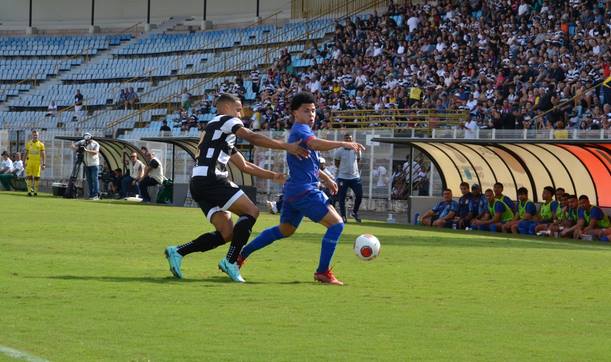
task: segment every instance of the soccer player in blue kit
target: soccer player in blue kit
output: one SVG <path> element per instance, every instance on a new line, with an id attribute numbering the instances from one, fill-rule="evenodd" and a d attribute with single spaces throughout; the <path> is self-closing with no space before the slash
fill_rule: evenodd
<path id="1" fill-rule="evenodd" d="M 319 158 L 317 152 L 310 152 L 310 157 L 301 159 L 287 153 L 287 161 L 289 168 L 289 177 L 284 186 L 283 192 L 284 196 L 279 225 L 266 229 L 245 247 L 238 258 L 238 264 L 241 266 L 249 255 L 279 239 L 291 236 L 296 230 L 305 216 L 327 228 L 327 232 L 323 235 L 319 264 L 314 276 L 314 280 L 323 283 L 343 285 L 334 275 L 329 266 L 337 244 L 344 228 L 344 224 L 339 214 L 329 202 L 328 198 L 318 187 L 319 182 L 323 182 L 334 195 L 338 188 L 336 183 L 325 173 L 319 171 Z M 315 119 L 316 109 L 314 95 L 305 92 L 296 94 L 291 100 L 290 109 L 295 121 L 291 129 L 288 142 L 293 142 L 301 140 L 301 146 L 312 151 L 328 151 L 339 148 L 348 148 L 358 152 L 365 150 L 361 144 L 354 142 L 331 141 L 317 138 L 311 129 Z"/>

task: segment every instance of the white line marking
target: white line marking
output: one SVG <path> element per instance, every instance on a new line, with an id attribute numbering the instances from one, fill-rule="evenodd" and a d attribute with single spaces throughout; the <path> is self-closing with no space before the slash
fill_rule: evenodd
<path id="1" fill-rule="evenodd" d="M 25 360 L 31 362 L 48 362 L 48 360 L 31 355 L 25 352 L 20 351 L 12 348 L 1 345 L 0 346 L 0 353 L 4 354 L 15 359 L 20 359 Z"/>

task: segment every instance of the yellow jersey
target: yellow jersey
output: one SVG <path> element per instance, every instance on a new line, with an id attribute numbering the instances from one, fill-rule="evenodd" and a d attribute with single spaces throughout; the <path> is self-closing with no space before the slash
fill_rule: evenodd
<path id="1" fill-rule="evenodd" d="M 35 141 L 30 141 L 26 143 L 26 147 L 27 157 L 26 163 L 40 163 L 40 156 L 41 154 L 45 149 L 44 143 L 43 143 L 39 140 Z"/>

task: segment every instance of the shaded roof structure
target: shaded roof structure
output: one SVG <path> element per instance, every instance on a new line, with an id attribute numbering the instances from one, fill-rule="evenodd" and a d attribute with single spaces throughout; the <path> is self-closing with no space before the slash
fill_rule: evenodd
<path id="1" fill-rule="evenodd" d="M 562 187 L 570 194 L 587 195 L 592 203 L 604 207 L 611 207 L 611 141 L 603 140 L 576 141 L 566 140 L 504 141 L 441 139 L 429 139 L 421 140 L 410 138 L 375 138 L 374 141 L 399 145 L 413 146 L 428 156 L 435 165 L 441 176 L 444 187 L 452 190 L 458 196 L 460 182 L 479 183 L 483 190 L 491 188 L 495 182 L 503 182 L 505 194 L 513 198 L 517 197 L 517 188 L 527 187 L 531 199 L 536 202 L 540 202 L 544 186 Z"/>
<path id="2" fill-rule="evenodd" d="M 139 160 L 146 164 L 147 162 L 144 157 L 144 155 L 139 148 L 128 142 L 112 138 L 102 138 L 94 137 L 94 140 L 100 144 L 100 154 L 112 171 L 118 168 L 124 169 L 130 154 L 136 152 Z M 75 142 L 83 139 L 82 137 L 64 136 L 56 136 L 55 139 Z"/>
<path id="3" fill-rule="evenodd" d="M 183 150 L 189 154 L 194 161 L 198 151 L 199 138 L 195 137 L 152 137 L 150 138 L 141 138 L 142 141 L 153 142 L 166 143 Z M 249 174 L 244 173 L 233 164 L 230 161 L 227 165 L 229 172 L 229 178 L 237 184 L 245 186 L 254 186 L 254 182 L 253 177 Z M 244 150 L 250 150 L 253 146 L 236 144 L 236 148 Z"/>

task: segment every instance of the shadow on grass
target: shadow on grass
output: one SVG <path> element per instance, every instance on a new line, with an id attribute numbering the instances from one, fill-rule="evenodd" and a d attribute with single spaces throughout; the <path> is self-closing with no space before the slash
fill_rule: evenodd
<path id="1" fill-rule="evenodd" d="M 56 276 L 47 276 L 43 277 L 39 276 L 29 276 L 24 278 L 37 279 L 48 279 L 74 281 L 94 281 L 118 283 L 142 283 L 165 284 L 198 283 L 237 284 L 231 280 L 226 276 L 210 276 L 199 279 L 178 279 L 171 277 L 154 277 L 132 276 L 86 276 L 64 275 L 58 275 Z M 274 281 L 268 282 L 252 281 L 248 280 L 246 284 L 269 284 L 288 285 L 313 284 L 302 281 L 295 280 L 291 281 Z"/>

